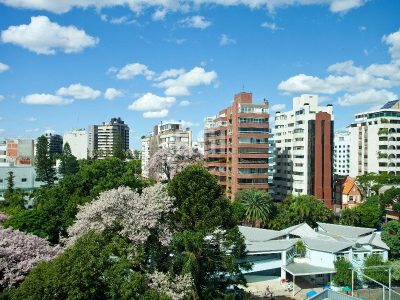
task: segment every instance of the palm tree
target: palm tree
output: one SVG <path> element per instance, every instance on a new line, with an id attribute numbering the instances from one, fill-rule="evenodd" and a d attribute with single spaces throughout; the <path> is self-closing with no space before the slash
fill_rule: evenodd
<path id="1" fill-rule="evenodd" d="M 272 197 L 266 192 L 261 190 L 253 189 L 247 189 L 239 191 L 236 195 L 235 200 L 236 201 L 240 202 L 244 209 L 244 218 L 246 223 L 250 224 L 254 227 L 259 227 L 263 224 L 266 224 L 269 219 L 271 218 L 274 211 L 275 206 Z"/>

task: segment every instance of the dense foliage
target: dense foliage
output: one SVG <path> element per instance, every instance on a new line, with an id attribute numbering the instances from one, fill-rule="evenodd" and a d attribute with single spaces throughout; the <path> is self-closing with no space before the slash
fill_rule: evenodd
<path id="1" fill-rule="evenodd" d="M 33 235 L 28 235 L 17 230 L 7 229 L 0 228 L 0 289 L 8 289 L 20 283 L 33 267 L 41 261 L 49 260 L 56 256 L 62 249 L 58 247 L 51 247 L 46 240 L 45 240 Z"/>
<path id="2" fill-rule="evenodd" d="M 374 253 L 374 254 L 369 255 L 364 261 L 364 268 L 365 266 L 364 273 L 365 275 L 382 283 L 386 285 L 388 285 L 389 278 L 388 273 L 388 264 L 384 262 L 382 256 L 379 254 Z M 365 278 L 363 278 L 363 281 L 370 284 L 375 285 L 372 281 Z M 373 268 L 368 268 L 371 267 Z"/>
<path id="3" fill-rule="evenodd" d="M 317 226 L 317 222 L 327 222 L 331 221 L 333 217 L 332 212 L 329 208 L 326 207 L 322 201 L 317 199 L 313 196 L 307 195 L 301 195 L 297 196 L 288 196 L 278 207 L 278 213 L 275 218 L 271 221 L 269 226 L 274 229 L 280 230 L 303 222 L 308 224 L 313 227 Z"/>
<path id="4" fill-rule="evenodd" d="M 64 177 L 76 174 L 79 170 L 79 164 L 77 158 L 72 154 L 70 146 L 68 143 L 65 143 L 60 159 L 60 165 L 58 170 L 59 174 L 63 176 Z"/>
<path id="5" fill-rule="evenodd" d="M 97 197 L 101 192 L 122 186 L 126 186 L 140 190 L 149 184 L 149 182 L 140 178 L 140 165 L 136 161 L 124 162 L 113 157 L 91 162 L 83 163 L 80 168 L 77 174 L 66 177 L 59 181 L 59 183 L 50 187 L 45 186 L 40 188 L 33 193 L 34 202 L 33 209 L 21 209 L 12 213 L 10 218 L 5 225 L 46 238 L 56 244 L 59 240 L 60 236 L 66 236 L 66 229 L 74 222 L 75 216 L 78 211 L 78 206 L 86 203 Z"/>
<path id="6" fill-rule="evenodd" d="M 351 286 L 352 284 L 352 273 L 351 268 L 352 266 L 350 262 L 344 258 L 340 258 L 335 261 L 335 266 L 336 272 L 334 276 L 333 277 L 333 282 L 334 282 L 336 286 Z"/>
<path id="7" fill-rule="evenodd" d="M 276 208 L 271 195 L 265 191 L 261 190 L 253 189 L 244 189 L 236 193 L 235 198 L 236 203 L 235 203 L 242 212 L 242 219 L 244 219 L 245 223 L 250 225 L 259 227 L 264 224 L 267 224 L 274 215 L 276 210 Z"/>
<path id="8" fill-rule="evenodd" d="M 400 222 L 396 221 L 390 221 L 385 225 L 383 226 L 382 233 L 382 240 L 387 244 L 390 249 L 390 256 L 395 259 L 400 259 Z"/>
<path id="9" fill-rule="evenodd" d="M 172 240 L 172 264 L 171 268 L 175 274 L 190 272 L 194 282 L 194 299 L 221 299 L 227 294 L 227 288 L 233 284 L 245 283 L 245 279 L 241 272 L 241 267 L 245 269 L 249 267 L 248 263 L 242 262 L 246 252 L 244 240 L 238 230 L 238 220 L 233 218 L 233 209 L 231 203 L 224 195 L 215 177 L 202 167 L 195 165 L 188 167 L 174 177 L 168 185 L 170 195 L 175 198 L 174 205 L 176 209 L 174 216 L 176 231 Z"/>
<path id="10" fill-rule="evenodd" d="M 52 157 L 49 152 L 49 143 L 47 138 L 43 135 L 38 138 L 36 146 L 35 165 L 37 180 L 44 182 L 48 185 L 52 185 L 56 179 L 56 174 L 55 163 Z"/>

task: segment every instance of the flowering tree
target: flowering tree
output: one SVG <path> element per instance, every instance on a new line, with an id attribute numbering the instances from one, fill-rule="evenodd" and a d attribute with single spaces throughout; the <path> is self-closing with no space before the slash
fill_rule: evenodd
<path id="1" fill-rule="evenodd" d="M 127 237 L 133 242 L 138 244 L 145 242 L 152 232 L 157 232 L 160 243 L 167 244 L 170 239 L 171 234 L 165 221 L 166 215 L 172 211 L 173 199 L 169 197 L 165 186 L 161 184 L 157 184 L 153 186 L 144 189 L 141 195 L 126 187 L 122 187 L 101 193 L 97 199 L 80 207 L 74 223 L 67 231 L 70 237 L 67 244 L 72 244 L 76 239 L 91 230 L 101 232 L 116 225 L 121 225 L 120 234 Z"/>
<path id="2" fill-rule="evenodd" d="M 3 289 L 9 289 L 21 282 L 34 266 L 43 261 L 48 261 L 58 255 L 63 249 L 59 247 L 51 247 L 46 240 L 33 235 L 26 234 L 17 230 L 7 229 L 0 228 L 0 275 L 0 287 Z"/>
<path id="3" fill-rule="evenodd" d="M 179 172 L 189 165 L 199 161 L 202 159 L 202 155 L 198 152 L 194 152 L 187 144 L 181 143 L 177 143 L 169 146 L 165 148 L 159 149 L 151 158 L 148 165 L 148 170 L 150 177 L 157 179 L 157 180 L 162 179 L 169 181 Z"/>
<path id="4" fill-rule="evenodd" d="M 185 298 L 189 294 L 192 289 L 193 285 L 193 281 L 192 277 L 188 274 L 183 275 L 172 278 L 168 274 L 156 271 L 153 273 L 149 274 L 150 280 L 149 286 L 153 289 L 165 294 L 170 297 L 174 300 L 181 300 Z"/>
<path id="5" fill-rule="evenodd" d="M 1 212 L 0 213 L 0 224 L 5 223 L 3 222 L 7 221 L 8 217 L 7 215 Z"/>

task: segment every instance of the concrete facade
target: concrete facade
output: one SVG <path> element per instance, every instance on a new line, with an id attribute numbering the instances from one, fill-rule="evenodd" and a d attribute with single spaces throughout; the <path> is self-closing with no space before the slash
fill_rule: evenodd
<path id="1" fill-rule="evenodd" d="M 361 113 L 355 115 L 355 121 L 348 127 L 351 137 L 350 155 L 355 159 L 350 161 L 350 176 L 355 177 L 359 175 L 371 172 L 378 173 L 383 173 L 400 174 L 400 100 L 395 100 L 387 103 L 380 109 L 372 111 Z"/>
<path id="2" fill-rule="evenodd" d="M 64 146 L 67 142 L 68 143 L 71 149 L 72 154 L 78 159 L 87 159 L 88 155 L 88 137 L 87 133 L 85 129 L 75 129 L 77 130 L 72 130 L 65 133 L 64 132 L 63 140 L 63 144 Z"/>
<path id="3" fill-rule="evenodd" d="M 34 140 L 30 139 L 6 139 L 6 164 L 13 166 L 34 166 L 35 149 Z M 4 143 L 3 145 L 3 152 L 4 150 Z M 3 159 L 4 161 L 4 154 Z"/>
<path id="4" fill-rule="evenodd" d="M 355 158 L 350 155 L 351 139 L 351 134 L 349 130 L 344 130 L 335 132 L 334 139 L 334 175 L 342 176 L 346 176 L 350 174 L 350 165 L 352 164 L 349 162 Z"/>
<path id="5" fill-rule="evenodd" d="M 123 150 L 129 150 L 129 126 L 120 118 L 113 118 L 108 122 L 104 122 L 100 125 L 93 125 L 89 126 L 89 156 L 92 158 L 104 158 L 112 155 L 113 150 L 117 145 L 118 140 L 120 140 Z"/>
<path id="6" fill-rule="evenodd" d="M 205 166 L 212 174 L 216 175 L 227 196 L 233 199 L 236 192 L 242 189 L 250 188 L 254 188 L 268 191 L 268 140 L 269 124 L 268 101 L 264 100 L 263 104 L 253 104 L 251 93 L 242 92 L 234 96 L 234 100 L 231 106 L 220 111 L 218 116 L 206 118 L 204 140 L 205 146 Z"/>
<path id="7" fill-rule="evenodd" d="M 332 105 L 322 106 L 318 106 L 318 96 L 305 94 L 293 99 L 293 110 L 286 112 L 277 112 L 275 118 L 275 132 L 274 136 L 275 146 L 275 161 L 276 169 L 274 177 L 274 188 L 275 196 L 278 200 L 284 199 L 288 194 L 299 195 L 307 194 L 316 196 L 319 199 L 323 200 L 327 207 L 331 207 L 333 194 L 332 191 L 333 180 L 332 176 L 333 138 L 333 122 L 334 118 Z"/>
<path id="8" fill-rule="evenodd" d="M 60 135 L 52 133 L 45 133 L 45 136 L 48 140 L 48 149 L 50 154 L 60 154 L 62 153 L 63 145 L 63 137 Z"/>
<path id="9" fill-rule="evenodd" d="M 6 190 L 7 186 L 7 180 L 10 170 L 16 178 L 14 178 L 15 189 L 21 189 L 25 191 L 29 192 L 43 185 L 43 183 L 36 181 L 36 174 L 34 166 L 10 166 L 6 167 L 0 167 L 0 200 L 4 200 L 3 195 Z"/>

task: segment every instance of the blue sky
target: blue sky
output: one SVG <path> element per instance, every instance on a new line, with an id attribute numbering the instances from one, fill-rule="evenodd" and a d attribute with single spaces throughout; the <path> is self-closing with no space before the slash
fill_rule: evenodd
<path id="1" fill-rule="evenodd" d="M 150 132 L 154 125 L 165 120 L 182 120 L 192 128 L 195 137 L 201 135 L 204 117 L 216 114 L 230 103 L 234 94 L 243 90 L 253 92 L 255 100 L 270 99 L 271 111 L 291 109 L 292 97 L 304 93 L 319 94 L 324 104 L 334 103 L 335 129 L 343 128 L 353 120 L 354 113 L 377 107 L 389 100 L 397 99 L 400 92 L 400 0 L 203 0 L 189 1 L 167 0 L 61 0 L 57 1 L 47 0 L 0 0 L 0 137 L 36 137 L 48 129 L 61 134 L 72 128 L 83 128 L 119 116 L 131 127 L 131 148 L 139 148 L 141 136 Z"/>

